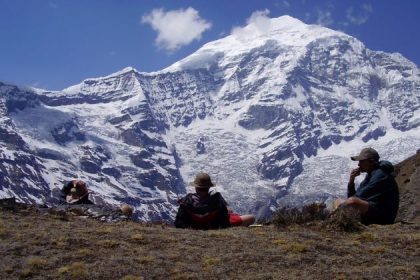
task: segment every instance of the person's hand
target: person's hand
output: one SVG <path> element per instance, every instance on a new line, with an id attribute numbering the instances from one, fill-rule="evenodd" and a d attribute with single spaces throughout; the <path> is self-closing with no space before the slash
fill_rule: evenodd
<path id="1" fill-rule="evenodd" d="M 349 181 L 352 182 L 354 182 L 355 178 L 361 174 L 360 169 L 361 168 L 356 168 L 351 171 L 351 172 Z"/>

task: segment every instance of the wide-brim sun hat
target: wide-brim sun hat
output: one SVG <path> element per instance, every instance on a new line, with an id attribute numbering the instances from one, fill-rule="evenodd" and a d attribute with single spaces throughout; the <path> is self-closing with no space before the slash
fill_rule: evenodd
<path id="1" fill-rule="evenodd" d="M 190 182 L 190 185 L 197 188 L 210 188 L 216 185 L 211 181 L 211 180 L 210 176 L 206 173 L 205 172 L 201 172 L 197 174 L 193 182 Z"/>
<path id="2" fill-rule="evenodd" d="M 371 148 L 365 148 L 363 149 L 362 149 L 359 155 L 351 157 L 351 160 L 356 161 L 366 160 L 368 159 L 379 160 L 380 157 L 378 153 L 375 149 Z"/>

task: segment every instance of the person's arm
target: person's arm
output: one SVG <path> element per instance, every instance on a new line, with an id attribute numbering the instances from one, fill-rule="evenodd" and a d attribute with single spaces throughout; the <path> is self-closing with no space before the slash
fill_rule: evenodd
<path id="1" fill-rule="evenodd" d="M 174 223 L 175 227 L 178 228 L 187 228 L 191 227 L 191 221 L 190 216 L 187 210 L 185 209 L 189 206 L 185 205 L 188 203 L 186 201 L 191 198 L 191 194 L 187 194 L 187 196 L 178 200 L 179 207 L 178 210 Z"/>
<path id="2" fill-rule="evenodd" d="M 221 228 L 225 228 L 230 227 L 229 216 L 229 209 L 228 204 L 221 194 L 219 192 L 218 195 L 220 198 L 220 202 L 219 223 L 219 227 Z"/>
<path id="3" fill-rule="evenodd" d="M 352 196 L 356 193 L 355 186 L 355 178 L 360 175 L 360 169 L 358 168 L 352 170 L 350 176 L 347 188 L 347 197 L 351 197 Z"/>
<path id="4" fill-rule="evenodd" d="M 190 225 L 189 218 L 187 213 L 185 209 L 181 206 L 180 206 L 178 210 L 174 224 L 176 228 L 188 228 Z"/>

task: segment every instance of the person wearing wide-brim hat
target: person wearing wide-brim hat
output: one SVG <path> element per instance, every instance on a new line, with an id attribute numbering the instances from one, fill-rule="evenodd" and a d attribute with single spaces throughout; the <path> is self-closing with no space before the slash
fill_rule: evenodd
<path id="1" fill-rule="evenodd" d="M 380 157 L 377 151 L 372 148 L 365 148 L 357 155 L 350 157 L 352 161 L 358 161 L 358 167 L 351 171 L 347 191 L 347 199 L 341 202 L 340 207 L 351 207 L 357 210 L 361 215 L 363 224 L 392 224 L 397 214 L 399 205 L 399 194 L 398 187 L 393 175 L 394 167 L 390 162 L 384 160 L 380 161 Z M 362 173 L 367 173 L 366 177 L 360 184 L 356 191 L 355 187 L 355 178 Z"/>
<path id="2" fill-rule="evenodd" d="M 210 177 L 207 173 L 201 172 L 197 174 L 193 182 L 190 182 L 190 185 L 196 188 L 203 189 L 208 189 L 214 186 L 215 186 Z"/>
<path id="3" fill-rule="evenodd" d="M 189 184 L 195 188 L 195 193 L 190 193 L 178 201 L 180 205 L 175 222 L 175 227 L 182 228 L 210 229 L 225 228 L 234 225 L 248 225 L 253 223 L 256 219 L 251 215 L 241 216 L 232 212 L 227 206 L 227 203 L 219 192 L 210 193 L 209 189 L 215 186 L 208 174 L 204 172 L 199 172 L 196 176 L 193 182 Z"/>

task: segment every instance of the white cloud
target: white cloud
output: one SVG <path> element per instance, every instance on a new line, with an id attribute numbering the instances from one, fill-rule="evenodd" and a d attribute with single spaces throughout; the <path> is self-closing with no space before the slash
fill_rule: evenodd
<path id="1" fill-rule="evenodd" d="M 334 22 L 331 11 L 327 10 L 323 11 L 319 9 L 316 10 L 317 15 L 316 24 L 324 26 L 329 26 L 333 24 Z"/>
<path id="2" fill-rule="evenodd" d="M 156 41 L 157 45 L 169 51 L 174 51 L 185 45 L 189 45 L 192 41 L 201 39 L 202 33 L 211 27 L 211 23 L 201 18 L 198 13 L 198 11 L 193 8 L 189 7 L 186 9 L 182 9 L 169 11 L 165 11 L 162 9 L 154 9 L 149 14 L 142 17 L 142 23 L 148 23 L 158 34 Z"/>
<path id="3" fill-rule="evenodd" d="M 270 12 L 267 8 L 265 10 L 253 12 L 249 18 L 247 20 L 247 26 L 243 27 L 235 27 L 233 28 L 231 33 L 240 36 L 247 36 L 248 33 L 249 35 L 256 34 L 265 34 L 269 31 L 271 26 L 270 19 L 268 16 Z"/>
<path id="4" fill-rule="evenodd" d="M 354 10 L 353 7 L 349 7 L 346 11 L 346 19 L 350 22 L 348 23 L 359 25 L 364 24 L 369 18 L 373 11 L 372 5 L 368 4 L 361 4 L 360 9 Z"/>
<path id="5" fill-rule="evenodd" d="M 54 2 L 49 2 L 49 7 L 53 9 L 57 9 L 58 8 L 58 4 Z"/>
<path id="6" fill-rule="evenodd" d="M 262 11 L 257 11 L 253 12 L 249 18 L 247 19 L 247 23 L 248 25 L 252 24 L 262 33 L 264 33 L 268 31 L 270 27 L 270 19 L 268 16 L 270 12 L 268 9 L 266 9 Z"/>

